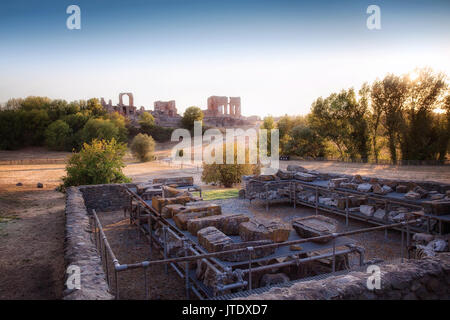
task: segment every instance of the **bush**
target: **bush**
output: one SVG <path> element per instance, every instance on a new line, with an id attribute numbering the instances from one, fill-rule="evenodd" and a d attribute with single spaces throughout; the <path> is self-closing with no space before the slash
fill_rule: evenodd
<path id="1" fill-rule="evenodd" d="M 58 120 L 51 123 L 48 127 L 45 132 L 45 141 L 47 146 L 52 150 L 62 151 L 63 150 L 70 150 L 71 148 L 70 144 L 71 140 L 72 130 L 66 122 L 62 120 Z"/>
<path id="2" fill-rule="evenodd" d="M 70 186 L 99 184 L 120 183 L 130 182 L 131 180 L 123 174 L 122 169 L 125 165 L 123 159 L 126 152 L 126 144 L 118 143 L 114 138 L 111 141 L 99 140 L 94 139 L 91 144 L 84 143 L 80 152 L 72 155 L 66 167 L 67 174 L 63 179 L 63 189 Z"/>
<path id="3" fill-rule="evenodd" d="M 131 151 L 133 155 L 133 157 L 137 158 L 140 162 L 145 162 L 149 161 L 153 159 L 153 154 L 155 146 L 155 142 L 152 137 L 145 134 L 140 133 L 134 137 L 130 146 Z"/>
<path id="4" fill-rule="evenodd" d="M 246 150 L 246 163 L 242 164 L 237 164 L 237 146 L 235 143 L 234 150 L 234 164 L 229 164 L 225 163 L 226 155 L 226 143 L 223 146 L 223 158 L 224 156 L 223 164 L 219 164 L 215 163 L 209 164 L 203 163 L 202 181 L 206 183 L 218 183 L 222 185 L 227 188 L 232 187 L 236 183 L 240 183 L 243 175 L 249 175 L 259 173 L 259 166 L 255 164 L 248 164 L 248 150 Z"/>

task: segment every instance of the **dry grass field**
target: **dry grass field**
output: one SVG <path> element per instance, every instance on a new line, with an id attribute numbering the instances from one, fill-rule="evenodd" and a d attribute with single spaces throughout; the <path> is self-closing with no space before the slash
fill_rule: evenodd
<path id="1" fill-rule="evenodd" d="M 63 252 L 64 228 L 64 195 L 54 190 L 65 173 L 63 164 L 54 164 L 0 165 L 0 299 L 60 299 L 63 286 L 64 269 Z M 431 180 L 450 183 L 450 167 L 426 166 L 410 166 L 406 167 L 325 162 L 283 161 L 279 163 L 282 168 L 293 162 L 307 168 L 325 172 L 347 173 L 389 178 L 423 180 Z M 200 184 L 201 168 L 171 165 L 162 161 L 138 163 L 128 156 L 124 173 L 136 182 L 142 182 L 158 176 L 167 176 L 193 175 L 195 183 Z M 65 159 L 69 154 L 65 152 L 47 152 L 39 147 L 17 151 L 0 151 L 0 161 L 28 159 Z M 161 158 L 167 156 L 170 144 L 158 145 L 157 156 Z M 43 183 L 45 188 L 39 189 L 35 186 L 39 182 Z M 23 186 L 15 186 L 20 181 Z"/>

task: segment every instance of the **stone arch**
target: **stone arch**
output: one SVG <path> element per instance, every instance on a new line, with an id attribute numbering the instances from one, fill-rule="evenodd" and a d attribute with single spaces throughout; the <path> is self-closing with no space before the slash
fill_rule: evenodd
<path id="1" fill-rule="evenodd" d="M 129 103 L 128 106 L 134 106 L 134 102 L 133 95 L 132 93 L 120 93 L 119 96 L 119 105 L 123 106 L 124 105 L 123 102 L 123 96 L 126 95 L 127 95 L 129 99 Z"/>

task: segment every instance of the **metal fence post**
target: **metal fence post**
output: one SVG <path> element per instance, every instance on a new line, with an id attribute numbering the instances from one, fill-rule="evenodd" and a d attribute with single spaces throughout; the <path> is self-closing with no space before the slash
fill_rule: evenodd
<path id="1" fill-rule="evenodd" d="M 333 274 L 336 270 L 336 240 L 337 234 L 335 233 L 332 234 L 333 238 L 333 252 L 332 269 Z"/>
<path id="2" fill-rule="evenodd" d="M 186 295 L 186 299 L 189 299 L 189 292 L 190 288 L 189 281 L 189 261 L 185 261 L 185 281 Z M 183 240 L 184 254 L 186 258 L 188 256 L 188 252 L 189 246 L 188 239 L 184 238 L 183 237 Z"/>
<path id="3" fill-rule="evenodd" d="M 115 296 L 116 300 L 119 300 L 119 278 L 118 280 L 119 273 L 116 269 L 115 271 L 115 290 L 116 288 Z"/>
<path id="4" fill-rule="evenodd" d="M 247 247 L 247 249 L 249 253 L 249 269 L 248 278 L 249 276 L 248 286 L 249 290 L 252 290 L 252 255 L 254 248 L 252 247 Z"/>
<path id="5" fill-rule="evenodd" d="M 164 259 L 167 259 L 167 227 L 165 226 L 163 226 L 163 232 L 164 248 Z M 168 264 L 166 263 L 165 262 L 164 267 L 166 275 L 168 274 Z"/>

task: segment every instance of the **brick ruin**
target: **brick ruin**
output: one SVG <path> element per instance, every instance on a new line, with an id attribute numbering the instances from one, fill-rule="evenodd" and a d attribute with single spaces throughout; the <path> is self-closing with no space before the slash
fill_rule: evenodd
<path id="1" fill-rule="evenodd" d="M 155 101 L 153 111 L 148 111 L 142 106 L 138 109 L 134 104 L 134 98 L 132 93 L 119 93 L 119 104 L 113 105 L 111 99 L 107 103 L 103 97 L 101 99 L 101 106 L 110 113 L 116 112 L 128 118 L 133 122 L 137 121 L 140 114 L 147 112 L 151 113 L 155 119 L 156 124 L 165 127 L 179 127 L 182 116 L 178 113 L 175 100 L 165 101 Z M 241 97 L 211 96 L 207 99 L 207 108 L 203 110 L 204 116 L 204 124 L 210 126 L 222 127 L 231 126 L 244 126 L 253 125 L 257 118 L 253 117 L 246 117 L 241 114 Z M 123 96 L 128 96 L 128 106 L 123 101 Z"/>
<path id="2" fill-rule="evenodd" d="M 112 102 L 110 98 L 107 104 L 102 96 L 101 100 L 101 104 L 105 110 L 106 109 L 109 113 L 117 112 L 122 115 L 133 120 L 137 119 L 138 115 L 145 110 L 142 106 L 139 110 L 138 110 L 136 106 L 134 106 L 134 98 L 132 93 L 120 93 L 119 96 L 119 103 L 116 105 L 112 105 Z M 124 95 L 128 96 L 129 101 L 127 106 L 125 103 L 124 105 L 123 98 Z"/>

